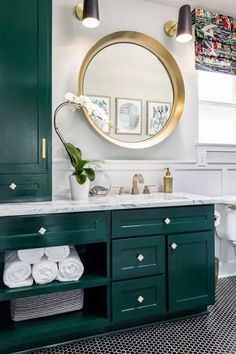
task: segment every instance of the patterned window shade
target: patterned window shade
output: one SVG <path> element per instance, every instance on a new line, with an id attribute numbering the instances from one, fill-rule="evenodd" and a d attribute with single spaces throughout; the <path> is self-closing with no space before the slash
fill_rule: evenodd
<path id="1" fill-rule="evenodd" d="M 197 70 L 201 70 L 226 73 L 227 74 L 236 75 L 236 18 L 219 14 L 201 9 L 196 9 L 193 11 L 195 26 L 195 61 Z"/>

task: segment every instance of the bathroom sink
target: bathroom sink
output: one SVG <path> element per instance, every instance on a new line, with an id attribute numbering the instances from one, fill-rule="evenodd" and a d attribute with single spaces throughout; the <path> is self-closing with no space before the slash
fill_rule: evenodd
<path id="1" fill-rule="evenodd" d="M 107 201 L 113 203 L 137 203 L 135 202 L 140 203 L 145 202 L 143 203 L 149 202 L 151 203 L 168 201 L 187 200 L 189 199 L 185 197 L 180 195 L 169 194 L 154 192 L 156 193 L 144 194 L 140 194 L 134 195 L 130 194 L 122 195 L 113 195 L 107 196 Z"/>

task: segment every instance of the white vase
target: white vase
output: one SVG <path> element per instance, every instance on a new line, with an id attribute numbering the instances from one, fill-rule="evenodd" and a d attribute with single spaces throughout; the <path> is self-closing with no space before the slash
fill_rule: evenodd
<path id="1" fill-rule="evenodd" d="M 70 182 L 71 194 L 72 200 L 88 200 L 89 190 L 90 180 L 89 182 L 88 178 L 84 184 L 79 184 L 76 179 L 76 176 L 72 175 L 70 176 L 69 177 Z"/>

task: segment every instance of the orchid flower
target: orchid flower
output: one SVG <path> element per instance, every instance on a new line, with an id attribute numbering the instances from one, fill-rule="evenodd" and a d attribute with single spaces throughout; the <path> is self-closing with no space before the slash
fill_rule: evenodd
<path id="1" fill-rule="evenodd" d="M 111 123 L 104 109 L 93 103 L 91 99 L 87 96 L 82 95 L 78 96 L 74 95 L 73 93 L 67 92 L 65 96 L 65 99 L 74 105 L 75 109 L 85 108 L 89 116 L 95 116 L 102 120 L 105 123 L 110 125 Z"/>

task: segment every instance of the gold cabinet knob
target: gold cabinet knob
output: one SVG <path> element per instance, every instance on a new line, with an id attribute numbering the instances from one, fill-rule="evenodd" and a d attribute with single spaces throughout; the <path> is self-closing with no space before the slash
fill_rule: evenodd
<path id="1" fill-rule="evenodd" d="M 47 230 L 43 227 L 41 227 L 38 232 L 39 234 L 44 235 L 45 234 Z"/>
<path id="2" fill-rule="evenodd" d="M 10 189 L 15 190 L 17 186 L 15 183 L 11 183 L 9 186 Z"/>
<path id="3" fill-rule="evenodd" d="M 140 303 L 142 303 L 144 301 L 144 297 L 140 295 L 137 297 L 137 301 Z"/>
<path id="4" fill-rule="evenodd" d="M 144 257 L 142 254 L 139 254 L 137 257 L 137 258 L 141 263 L 143 261 Z"/>
<path id="5" fill-rule="evenodd" d="M 164 219 L 164 223 L 168 225 L 169 223 L 170 225 L 171 221 L 168 217 Z"/>
<path id="6" fill-rule="evenodd" d="M 171 248 L 174 250 L 178 247 L 176 243 L 171 243 Z"/>

